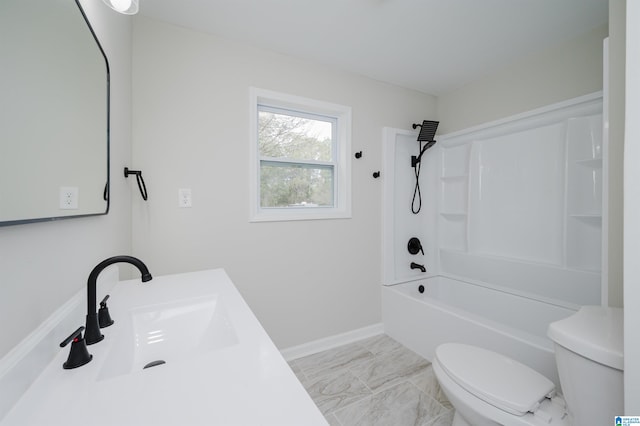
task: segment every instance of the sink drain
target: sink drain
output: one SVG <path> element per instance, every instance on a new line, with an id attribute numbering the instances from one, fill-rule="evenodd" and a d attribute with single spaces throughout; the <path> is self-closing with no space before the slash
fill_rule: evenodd
<path id="1" fill-rule="evenodd" d="M 155 361 L 150 362 L 143 367 L 143 369 L 147 369 L 148 368 L 153 367 L 167 363 L 163 360 L 157 360 Z"/>

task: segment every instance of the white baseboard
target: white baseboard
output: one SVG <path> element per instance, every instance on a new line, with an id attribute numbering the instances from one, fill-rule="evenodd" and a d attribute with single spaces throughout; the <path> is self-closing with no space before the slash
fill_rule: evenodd
<path id="1" fill-rule="evenodd" d="M 366 327 L 331 336 L 313 341 L 297 346 L 286 348 L 280 351 L 285 360 L 289 361 L 337 347 L 363 339 L 381 334 L 385 331 L 382 323 L 378 323 Z"/>

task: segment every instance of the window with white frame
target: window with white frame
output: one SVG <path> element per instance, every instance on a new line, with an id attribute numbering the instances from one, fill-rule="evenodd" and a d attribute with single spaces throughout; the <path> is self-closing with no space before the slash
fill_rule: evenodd
<path id="1" fill-rule="evenodd" d="M 350 183 L 350 158 L 351 108 L 343 106 L 261 89 L 251 88 L 251 214 L 250 221 L 265 221 L 345 218 L 351 216 Z"/>

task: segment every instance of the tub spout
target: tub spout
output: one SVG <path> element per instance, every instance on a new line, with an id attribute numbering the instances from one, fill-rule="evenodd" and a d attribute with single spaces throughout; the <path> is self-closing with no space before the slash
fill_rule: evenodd
<path id="1" fill-rule="evenodd" d="M 410 265 L 410 268 L 413 269 L 420 269 L 422 273 L 426 272 L 426 267 L 425 269 L 424 265 L 418 264 L 414 262 L 413 261 Z"/>

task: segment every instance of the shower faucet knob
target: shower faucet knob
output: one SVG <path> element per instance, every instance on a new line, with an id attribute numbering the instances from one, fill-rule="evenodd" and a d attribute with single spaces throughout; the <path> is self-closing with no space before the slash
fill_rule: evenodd
<path id="1" fill-rule="evenodd" d="M 424 255 L 424 253 L 423 248 L 419 239 L 415 237 L 412 237 L 409 241 L 407 247 L 408 250 L 410 254 L 414 255 L 421 251 L 422 255 Z"/>

